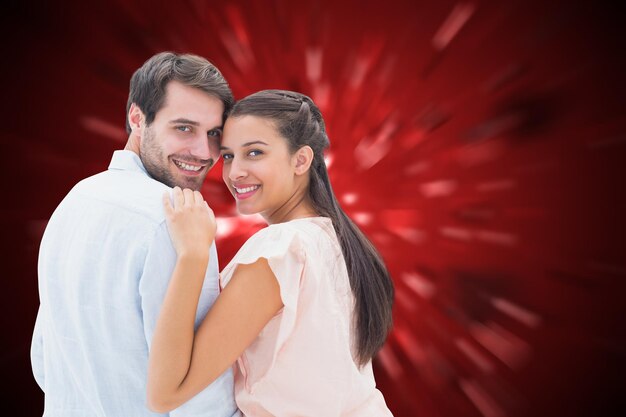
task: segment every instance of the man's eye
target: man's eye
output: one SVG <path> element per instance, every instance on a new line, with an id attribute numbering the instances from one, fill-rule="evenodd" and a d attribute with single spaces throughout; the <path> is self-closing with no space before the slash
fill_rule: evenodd
<path id="1" fill-rule="evenodd" d="M 177 126 L 176 129 L 182 132 L 190 132 L 192 130 L 190 126 L 186 125 L 181 125 L 183 126 Z"/>
<path id="2" fill-rule="evenodd" d="M 217 137 L 221 136 L 221 132 L 222 133 L 220 129 L 215 129 L 208 132 L 207 135 L 211 137 Z"/>

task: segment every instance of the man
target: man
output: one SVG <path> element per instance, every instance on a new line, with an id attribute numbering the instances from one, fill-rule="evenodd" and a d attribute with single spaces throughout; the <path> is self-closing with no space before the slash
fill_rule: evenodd
<path id="1" fill-rule="evenodd" d="M 176 260 L 176 255 L 167 231 L 161 196 L 175 186 L 199 190 L 208 171 L 218 158 L 221 129 L 234 100 L 226 80 L 212 64 L 198 56 L 160 53 L 148 60 L 132 77 L 127 108 L 127 129 L 129 137 L 125 150 L 115 151 L 108 170 L 79 182 L 58 206 L 48 224 L 41 243 L 38 266 L 40 306 L 34 332 L 31 354 L 34 376 L 45 394 L 45 417 L 106 416 L 138 417 L 155 415 L 146 408 L 146 377 L 149 347 L 161 304 Z M 172 412 L 170 416 L 233 416 L 239 414 L 234 402 L 232 373 L 228 371 L 214 383 L 187 403 Z M 218 294 L 218 274 L 217 253 L 213 245 L 196 318 L 197 327 Z"/>

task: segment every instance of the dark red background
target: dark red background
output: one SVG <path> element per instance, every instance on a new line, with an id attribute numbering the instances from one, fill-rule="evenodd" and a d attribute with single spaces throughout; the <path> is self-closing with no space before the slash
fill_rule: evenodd
<path id="1" fill-rule="evenodd" d="M 76 181 L 107 168 L 112 151 L 125 145 L 124 113 L 130 75 L 151 55 L 162 50 L 197 53 L 211 59 L 228 78 L 237 98 L 264 88 L 284 88 L 308 93 L 324 112 L 332 145 L 329 154 L 331 180 L 344 207 L 381 251 L 393 275 L 397 293 L 393 331 L 374 365 L 379 386 L 395 416 L 613 416 L 625 385 L 623 307 L 626 276 L 624 170 L 626 151 L 624 28 L 622 10 L 598 2 L 484 1 L 316 1 L 225 1 L 132 2 L 112 1 L 11 5 L 2 15 L 3 49 L 2 212 L 3 291 L 1 373 L 5 381 L 3 415 L 42 415 L 43 396 L 31 376 L 28 352 L 38 302 L 36 266 L 39 238 L 52 211 Z M 221 183 L 219 166 L 211 172 L 203 193 L 220 217 L 219 249 L 223 266 L 248 236 L 263 225 L 255 218 L 237 218 L 232 199 Z"/>

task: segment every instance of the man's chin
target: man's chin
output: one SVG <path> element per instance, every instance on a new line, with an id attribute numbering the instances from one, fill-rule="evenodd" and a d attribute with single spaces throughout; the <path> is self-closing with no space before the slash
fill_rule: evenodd
<path id="1" fill-rule="evenodd" d="M 179 186 L 181 188 L 187 188 L 198 191 L 201 189 L 205 177 L 183 178 L 177 178 L 175 182 L 175 186 Z"/>

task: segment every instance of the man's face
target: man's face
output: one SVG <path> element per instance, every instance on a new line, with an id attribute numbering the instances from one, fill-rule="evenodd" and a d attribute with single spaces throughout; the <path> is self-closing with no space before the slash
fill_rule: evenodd
<path id="1" fill-rule="evenodd" d="M 221 100 L 198 89 L 173 81 L 167 85 L 164 104 L 156 114 L 153 122 L 142 130 L 140 149 L 140 157 L 148 173 L 155 179 L 171 187 L 176 186 L 199 190 L 209 170 L 219 158 L 219 146 L 224 108 Z"/>

